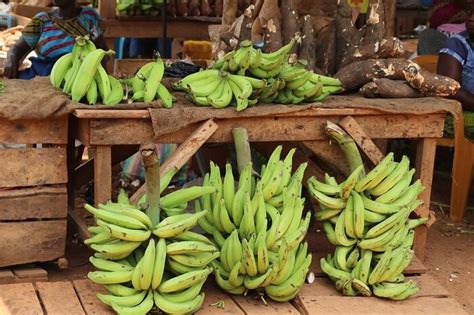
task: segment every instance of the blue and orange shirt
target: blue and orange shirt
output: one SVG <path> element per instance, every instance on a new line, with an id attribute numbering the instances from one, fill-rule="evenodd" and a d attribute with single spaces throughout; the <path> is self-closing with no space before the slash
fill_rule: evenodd
<path id="1" fill-rule="evenodd" d="M 67 53 L 71 52 L 75 42 L 74 37 L 81 36 L 90 35 L 92 40 L 96 39 L 101 33 L 99 24 L 100 20 L 99 16 L 95 9 L 88 7 L 83 7 L 79 15 L 71 19 L 67 20 L 58 19 L 46 12 L 41 12 L 35 15 L 31 22 L 27 25 L 23 31 L 23 37 L 30 47 L 35 50 L 39 57 L 55 59 Z"/>

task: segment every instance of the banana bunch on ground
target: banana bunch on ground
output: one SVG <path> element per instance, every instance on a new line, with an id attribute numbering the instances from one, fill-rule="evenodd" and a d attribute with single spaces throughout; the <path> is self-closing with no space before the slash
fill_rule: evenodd
<path id="1" fill-rule="evenodd" d="M 51 71 L 50 78 L 50 82 L 55 88 L 60 89 L 65 93 L 69 95 L 73 101 L 80 102 L 86 102 L 91 105 L 98 103 L 100 99 L 104 105 L 115 105 L 121 102 L 124 96 L 123 87 L 119 80 L 107 73 L 101 64 L 102 58 L 115 54 L 112 50 L 106 51 L 96 48 L 94 44 L 87 35 L 83 37 L 77 37 L 71 53 L 65 54 L 56 61 Z"/>
<path id="2" fill-rule="evenodd" d="M 408 157 L 403 156 L 400 162 L 394 161 L 393 153 L 389 153 L 380 163 L 364 176 L 362 165 L 358 167 L 341 183 L 337 183 L 335 179 L 326 174 L 324 182 L 312 177 L 308 180 L 309 192 L 318 202 L 321 210 L 316 213 L 316 219 L 323 222 L 323 229 L 330 243 L 337 245 L 334 254 L 320 260 L 321 268 L 336 284 L 336 288 L 346 295 L 372 295 L 397 300 L 403 300 L 415 294 L 419 289 L 414 281 L 405 281 L 403 271 L 410 263 L 414 253 L 412 249 L 414 237 L 414 230 L 418 225 L 426 223 L 427 218 L 409 219 L 410 214 L 423 203 L 417 198 L 424 188 L 420 180 L 412 181 L 415 170 L 411 169 Z"/>
<path id="3" fill-rule="evenodd" d="M 265 86 L 265 81 L 241 75 L 235 75 L 222 70 L 208 69 L 187 76 L 179 81 L 176 82 L 171 86 L 176 90 L 188 92 L 187 99 L 201 106 L 211 106 L 215 108 L 224 108 L 235 104 L 237 112 L 243 110 L 250 105 L 254 105 L 258 101 L 256 97 L 261 89 Z"/>
<path id="4" fill-rule="evenodd" d="M 231 165 L 227 164 L 224 176 L 222 178 L 219 168 L 211 162 L 210 171 L 203 179 L 203 185 L 215 187 L 215 192 L 203 196 L 195 202 L 195 213 L 206 213 L 198 221 L 203 230 L 208 234 L 220 249 L 220 258 L 211 262 L 214 269 L 216 281 L 221 288 L 232 294 L 242 295 L 248 290 L 258 289 L 265 292 L 274 301 L 287 301 L 295 297 L 304 283 L 313 256 L 307 252 L 307 243 L 302 243 L 310 223 L 310 212 L 303 216 L 304 200 L 301 196 L 302 182 L 306 164 L 301 164 L 292 175 L 292 160 L 295 150 L 291 150 L 285 158 L 280 159 L 282 147 L 278 146 L 274 151 L 263 169 L 259 180 L 254 176 L 251 162 L 243 169 L 238 180 L 235 179 Z"/>
<path id="5" fill-rule="evenodd" d="M 184 314 L 196 312 L 205 300 L 201 289 L 209 274 L 213 273 L 212 261 L 220 256 L 219 248 L 206 237 L 191 231 L 202 217 L 206 215 L 207 211 L 196 213 L 187 213 L 182 209 L 178 214 L 171 209 L 180 209 L 189 202 L 206 194 L 215 193 L 215 188 L 211 186 L 194 186 L 169 193 L 160 198 L 160 204 L 166 215 L 157 223 L 138 206 L 131 204 L 123 190 L 119 195 L 117 203 L 109 202 L 105 204 L 99 204 L 98 209 L 87 204 L 84 208 L 94 215 L 97 226 L 92 226 L 88 228 L 93 236 L 85 241 L 96 253 L 89 260 L 98 270 L 89 273 L 88 277 L 94 282 L 105 286 L 110 294 L 97 294 L 98 299 L 111 307 L 119 314 L 147 314 L 155 304 L 160 311 L 172 314 Z M 160 194 L 166 189 L 177 169 L 173 167 L 160 178 Z M 146 208 L 146 200 L 140 204 Z"/>
<path id="6" fill-rule="evenodd" d="M 148 63 L 142 66 L 132 78 L 121 80 L 126 86 L 128 93 L 132 92 L 133 94 L 129 99 L 129 103 L 136 102 L 151 102 L 158 99 L 165 108 L 171 108 L 172 104 L 175 100 L 164 85 L 161 82 L 164 73 L 165 67 L 162 59 L 158 55 L 156 61 Z"/>
<path id="7" fill-rule="evenodd" d="M 116 8 L 118 15 L 129 16 L 141 15 L 150 16 L 158 16 L 160 13 L 161 7 L 163 4 L 163 0 L 117 0 Z"/>

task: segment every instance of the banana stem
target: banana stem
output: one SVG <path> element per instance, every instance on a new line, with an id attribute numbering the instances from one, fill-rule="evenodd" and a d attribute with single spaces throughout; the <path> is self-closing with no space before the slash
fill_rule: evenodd
<path id="1" fill-rule="evenodd" d="M 351 172 L 361 165 L 363 165 L 363 161 L 357 146 L 355 142 L 351 136 L 347 134 L 344 130 L 337 125 L 329 121 L 326 122 L 325 130 L 329 137 L 337 142 L 344 153 L 349 164 Z M 365 176 L 365 169 L 363 169 L 360 176 L 361 177 Z"/>
<path id="2" fill-rule="evenodd" d="M 236 152 L 238 169 L 240 174 L 247 164 L 251 162 L 251 154 L 250 145 L 248 139 L 248 134 L 246 129 L 238 127 L 239 128 L 233 128 L 232 131 Z"/>
<path id="3" fill-rule="evenodd" d="M 158 155 L 156 151 L 155 145 L 151 143 L 152 144 L 145 144 L 140 147 L 140 152 L 142 156 L 145 170 L 146 194 L 148 207 L 147 205 L 146 213 L 155 227 L 160 221 L 160 175 L 159 171 L 160 167 L 160 163 Z"/>

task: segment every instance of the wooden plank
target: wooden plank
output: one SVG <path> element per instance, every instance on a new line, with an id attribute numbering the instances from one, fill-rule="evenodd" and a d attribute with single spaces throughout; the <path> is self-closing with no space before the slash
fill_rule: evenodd
<path id="1" fill-rule="evenodd" d="M 62 118 L 51 118 L 43 120 L 18 120 L 12 121 L 5 119 L 0 119 L 0 143 L 14 144 L 18 143 L 31 144 L 39 143 L 54 144 L 67 144 L 68 119 L 66 114 Z"/>
<path id="2" fill-rule="evenodd" d="M 106 19 L 114 18 L 116 14 L 116 4 L 114 0 L 99 0 L 98 3 L 98 10 L 101 17 L 101 18 Z M 112 49 L 114 48 L 112 47 L 108 47 Z"/>
<path id="3" fill-rule="evenodd" d="M 452 147 L 454 148 L 455 147 L 455 143 L 454 138 L 440 138 L 436 140 L 436 142 L 437 146 Z"/>
<path id="4" fill-rule="evenodd" d="M 0 271 L 0 284 L 3 283 L 8 283 L 12 281 L 15 277 L 15 276 L 11 270 L 7 268 L 1 268 Z"/>
<path id="5" fill-rule="evenodd" d="M 236 127 L 242 127 L 247 129 L 249 133 L 249 141 L 254 142 L 310 141 L 327 139 L 322 127 L 328 119 L 336 123 L 342 118 L 337 116 L 321 117 L 307 116 L 309 117 L 259 117 L 224 119 L 214 121 L 219 125 L 219 129 L 209 138 L 209 142 L 232 142 L 231 130 Z M 441 116 L 437 114 L 422 116 L 395 115 L 376 115 L 358 116 L 358 122 L 367 133 L 370 138 L 414 138 L 441 137 L 443 128 Z M 106 120 L 91 120 L 90 137 L 90 144 L 102 145 L 107 144 L 113 145 L 118 144 L 139 144 L 153 140 L 154 134 L 150 121 L 146 119 L 123 119 L 115 120 L 110 119 Z M 196 123 L 187 126 L 175 132 L 161 136 L 155 140 L 161 143 L 182 143 L 200 124 Z"/>
<path id="6" fill-rule="evenodd" d="M 13 270 L 14 274 L 20 279 L 24 279 L 28 278 L 31 279 L 35 279 L 48 280 L 48 275 L 47 271 L 42 268 L 37 267 L 19 266 L 18 267 L 14 267 Z"/>
<path id="7" fill-rule="evenodd" d="M 17 314 L 26 315 L 44 315 L 39 301 L 36 295 L 34 287 L 31 283 L 21 283 L 19 284 L 12 284 L 0 285 L 0 314 L 10 315 L 9 314 L 15 315 Z"/>
<path id="8" fill-rule="evenodd" d="M 324 314 L 329 315 L 333 314 L 337 315 L 342 314 L 360 315 L 371 314 L 399 314 L 422 315 L 426 314 L 435 315 L 463 315 L 467 314 L 463 309 L 460 304 L 453 299 L 449 298 L 439 298 L 427 297 L 411 298 L 404 301 L 394 301 L 372 297 L 351 297 L 329 296 L 320 297 L 318 296 L 311 296 L 307 297 L 300 297 L 301 302 L 307 311 L 307 314 Z"/>
<path id="9" fill-rule="evenodd" d="M 212 280 L 207 282 L 203 290 L 205 293 L 205 299 L 202 306 L 200 310 L 195 313 L 197 315 L 220 314 L 225 315 L 223 314 L 241 315 L 245 314 L 236 303 L 232 300 L 230 296 L 222 291 Z M 224 302 L 224 308 L 218 308 L 215 306 L 210 306 L 219 301 Z"/>
<path id="10" fill-rule="evenodd" d="M 425 202 L 422 206 L 415 210 L 416 214 L 419 216 L 425 217 L 429 215 L 429 211 L 431 197 L 432 183 L 436 150 L 436 138 L 427 138 L 418 141 L 416 157 L 416 177 L 420 179 L 425 188 L 418 198 Z M 416 230 L 414 248 L 416 255 L 423 261 L 425 257 L 426 253 L 427 225 L 417 226 Z"/>
<path id="11" fill-rule="evenodd" d="M 0 267 L 33 262 L 49 261 L 63 256 L 65 251 L 66 232 L 67 220 L 52 220 L 50 221 L 37 221 L 0 223 L 0 235 L 2 236 L 0 240 Z"/>
<path id="12" fill-rule="evenodd" d="M 94 201 L 97 206 L 100 203 L 104 203 L 111 199 L 112 195 L 112 176 L 111 153 L 111 146 L 95 146 L 94 167 Z"/>
<path id="13" fill-rule="evenodd" d="M 160 174 L 164 174 L 167 170 L 173 167 L 177 167 L 179 169 L 187 162 L 212 135 L 218 129 L 218 125 L 211 119 L 210 119 L 200 125 L 193 133 L 189 138 L 184 141 L 160 167 Z M 130 199 L 132 203 L 137 202 L 146 191 L 146 186 L 144 185 L 138 189 Z"/>
<path id="14" fill-rule="evenodd" d="M 0 150 L 0 161 L 8 161 L 8 163 L 1 163 L 0 166 L 0 187 L 4 187 L 33 186 L 49 184 L 60 184 L 67 183 L 66 147 L 60 147 L 24 149 L 8 149 Z"/>
<path id="15" fill-rule="evenodd" d="M 73 283 L 82 305 L 87 315 L 95 315 L 93 314 L 101 315 L 111 315 L 116 313 L 108 306 L 99 301 L 96 296 L 97 293 L 105 293 L 106 289 L 101 286 L 96 284 L 89 280 L 74 280 Z"/>
<path id="16" fill-rule="evenodd" d="M 270 299 L 266 298 L 267 304 L 266 306 L 259 296 L 253 292 L 250 292 L 247 296 L 243 296 L 233 295 L 232 298 L 240 307 L 246 314 L 251 315 L 260 315 L 291 314 L 301 314 L 293 305 L 288 302 L 281 303 L 275 302 Z"/>
<path id="17" fill-rule="evenodd" d="M 326 140 L 320 140 L 318 141 L 303 141 L 302 145 L 312 153 L 321 164 L 321 166 L 334 176 L 338 174 L 342 174 L 348 176 L 350 173 L 350 168 L 347 159 L 337 143 Z"/>
<path id="18" fill-rule="evenodd" d="M 74 133 L 75 136 L 83 145 L 90 146 L 90 120 L 86 119 L 77 119 L 79 120 L 75 121 L 76 125 L 76 129 Z"/>
<path id="19" fill-rule="evenodd" d="M 123 118 L 145 119 L 150 118 L 149 111 L 145 109 L 126 109 L 116 110 L 112 109 L 108 110 L 97 110 L 79 109 L 74 112 L 74 114 L 77 118 L 86 119 L 103 119 L 107 118 L 112 119 L 112 118 L 116 119 Z"/>
<path id="20" fill-rule="evenodd" d="M 62 281 L 60 282 L 37 282 L 35 285 L 38 291 L 38 294 L 41 300 L 45 310 L 48 315 L 60 315 L 64 314 L 79 315 L 86 315 L 77 296 L 73 286 L 70 281 Z"/>
<path id="21" fill-rule="evenodd" d="M 160 38 L 162 35 L 162 22 L 160 18 L 146 21 L 132 21 L 105 19 L 101 25 L 106 38 L 122 37 L 145 38 Z M 171 38 L 201 39 L 205 40 L 209 40 L 208 26 L 214 24 L 219 24 L 218 20 L 209 22 L 186 20 L 168 20 L 167 35 Z"/>
<path id="22" fill-rule="evenodd" d="M 384 156 L 380 150 L 352 116 L 347 116 L 340 121 L 339 124 L 354 140 L 362 151 L 364 152 L 374 165 L 376 165 L 382 160 Z"/>
<path id="23" fill-rule="evenodd" d="M 344 296 L 341 292 L 336 290 L 334 282 L 328 278 L 324 277 L 317 277 L 313 284 L 305 284 L 301 289 L 298 295 L 299 295 L 300 299 L 304 297 L 306 298 L 310 298 L 314 296 L 320 297 L 327 296 Z M 407 276 L 407 280 L 413 280 L 417 283 L 421 290 L 414 296 L 417 297 L 432 297 L 445 298 L 450 296 L 449 292 L 444 288 L 432 277 L 426 274 L 418 276 Z"/>
<path id="24" fill-rule="evenodd" d="M 67 204 L 67 190 L 65 186 L 59 187 L 40 187 L 16 189 L 0 191 L 0 221 L 14 220 L 39 219 L 49 219 L 66 218 Z"/>

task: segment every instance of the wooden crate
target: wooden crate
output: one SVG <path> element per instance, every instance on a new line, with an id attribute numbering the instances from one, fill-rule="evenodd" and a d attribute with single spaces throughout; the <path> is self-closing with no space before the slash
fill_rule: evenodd
<path id="1" fill-rule="evenodd" d="M 14 121 L 0 120 L 0 143 L 11 145 L 0 150 L 0 219 L 0 267 L 35 262 L 50 261 L 64 256 L 66 238 L 67 216 L 67 156 L 66 152 L 68 117 L 35 121 Z M 25 144 L 27 147 L 13 147 L 12 145 Z"/>

